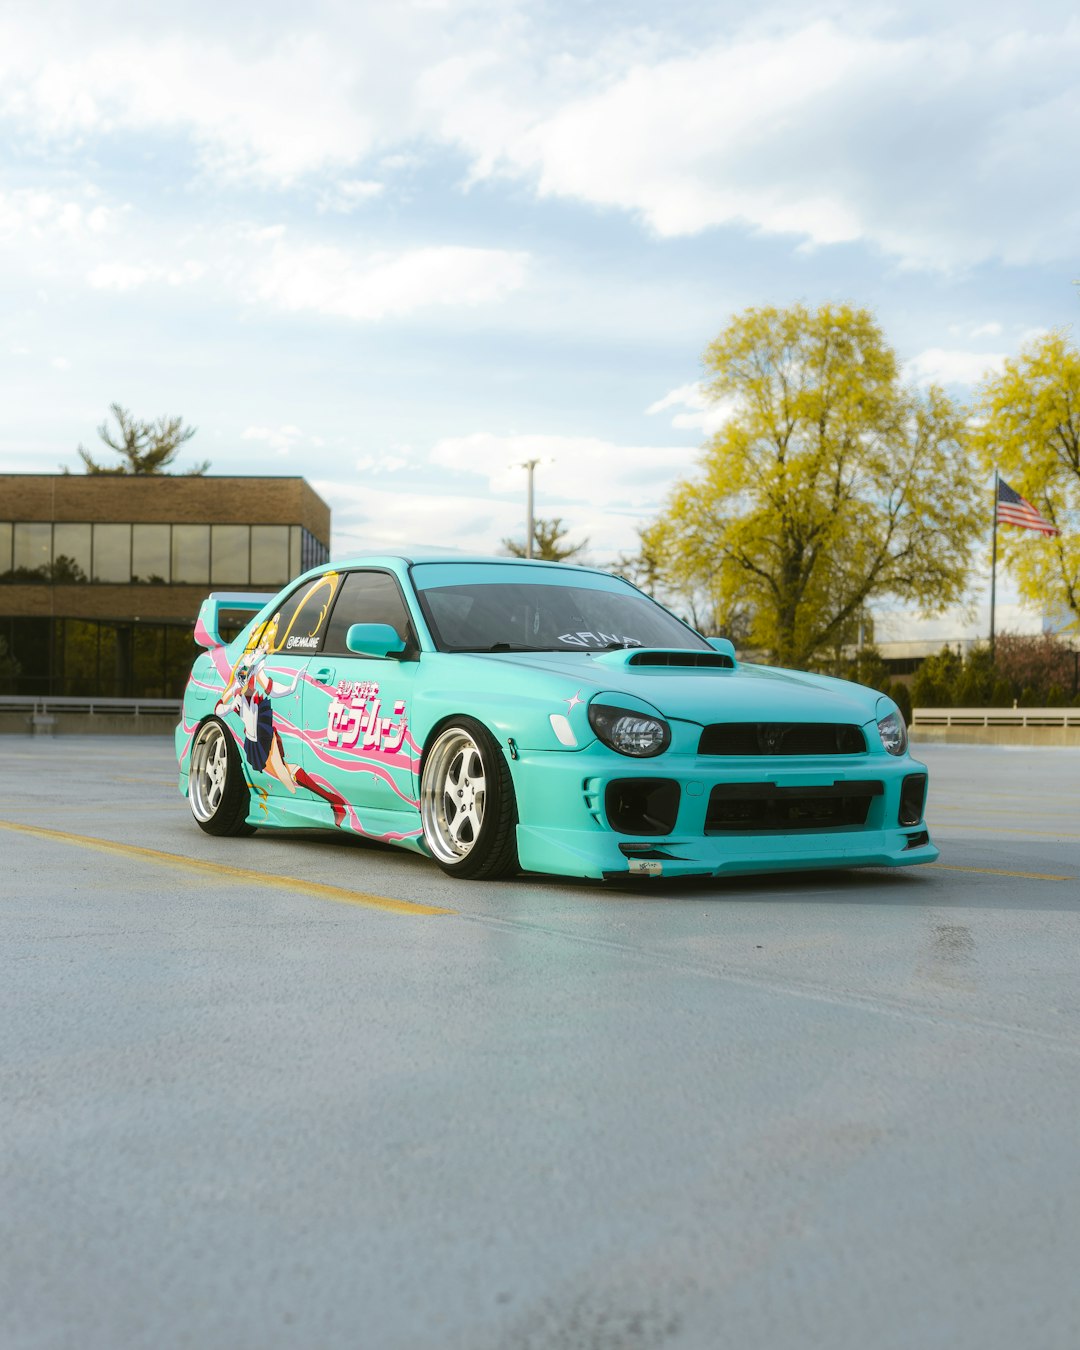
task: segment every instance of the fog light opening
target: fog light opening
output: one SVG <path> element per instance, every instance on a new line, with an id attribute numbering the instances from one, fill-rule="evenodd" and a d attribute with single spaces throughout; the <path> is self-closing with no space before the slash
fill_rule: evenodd
<path id="1" fill-rule="evenodd" d="M 902 784 L 898 821 L 900 826 L 905 827 L 918 825 L 923 817 L 926 793 L 927 779 L 925 774 L 906 775 Z"/>
<path id="2" fill-rule="evenodd" d="M 636 778 L 614 780 L 608 784 L 605 794 L 605 808 L 608 822 L 617 833 L 639 836 L 657 836 L 669 834 L 674 828 L 679 808 L 680 792 L 678 783 L 669 779 Z"/>

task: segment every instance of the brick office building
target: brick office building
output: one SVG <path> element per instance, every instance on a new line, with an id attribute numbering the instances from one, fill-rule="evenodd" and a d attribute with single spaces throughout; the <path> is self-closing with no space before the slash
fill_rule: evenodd
<path id="1" fill-rule="evenodd" d="M 49 475 L 0 475 L 0 634 L 20 669 L 7 693 L 169 697 L 180 694 L 195 652 L 191 631 L 201 602 L 210 589 L 275 591 L 293 575 L 328 559 L 330 509 L 303 478 L 194 476 Z"/>

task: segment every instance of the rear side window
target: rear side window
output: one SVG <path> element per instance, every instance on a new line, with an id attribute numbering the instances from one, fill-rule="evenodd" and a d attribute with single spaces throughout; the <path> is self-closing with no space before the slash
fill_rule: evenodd
<path id="1" fill-rule="evenodd" d="M 411 646 L 414 641 L 413 629 L 397 580 L 389 573 L 372 571 L 358 571 L 347 573 L 328 624 L 322 651 L 334 654 L 349 654 L 345 639 L 350 626 L 357 623 L 379 623 L 391 625 Z"/>
<path id="2" fill-rule="evenodd" d="M 342 578 L 340 573 L 330 571 L 301 583 L 282 603 L 280 607 L 262 627 L 255 630 L 248 645 L 250 649 L 264 644 L 268 651 L 298 656 L 309 656 L 320 649 L 331 605 L 339 589 Z"/>

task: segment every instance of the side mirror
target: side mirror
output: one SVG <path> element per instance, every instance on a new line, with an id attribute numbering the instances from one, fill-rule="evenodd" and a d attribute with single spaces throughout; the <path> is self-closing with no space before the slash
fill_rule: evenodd
<path id="1" fill-rule="evenodd" d="M 711 636 L 706 639 L 710 646 L 716 651 L 731 658 L 734 663 L 736 658 L 736 652 L 733 644 L 729 639 L 715 636 Z"/>
<path id="2" fill-rule="evenodd" d="M 391 625 L 380 623 L 358 623 L 350 626 L 346 634 L 346 646 L 349 651 L 356 654 L 382 658 L 403 652 L 406 647 L 406 642 Z"/>

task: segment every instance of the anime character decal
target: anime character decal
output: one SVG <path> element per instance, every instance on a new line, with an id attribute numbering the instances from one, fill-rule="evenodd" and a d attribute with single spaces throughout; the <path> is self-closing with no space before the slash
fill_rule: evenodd
<path id="1" fill-rule="evenodd" d="M 336 826 L 342 826 L 348 813 L 347 801 L 329 783 L 314 778 L 302 767 L 291 763 L 286 755 L 281 735 L 274 722 L 273 700 L 294 696 L 299 692 L 302 673 L 298 671 L 290 681 L 283 681 L 269 669 L 268 660 L 276 652 L 317 645 L 318 635 L 336 589 L 337 574 L 329 573 L 319 579 L 300 600 L 284 633 L 280 633 L 281 613 L 276 614 L 253 634 L 219 698 L 216 709 L 219 716 L 226 712 L 239 713 L 244 735 L 242 747 L 245 760 L 253 771 L 271 776 L 293 795 L 300 786 L 330 803 Z M 291 632 L 299 616 L 307 612 L 318 591 L 325 588 L 328 592 L 308 633 L 298 637 Z"/>

